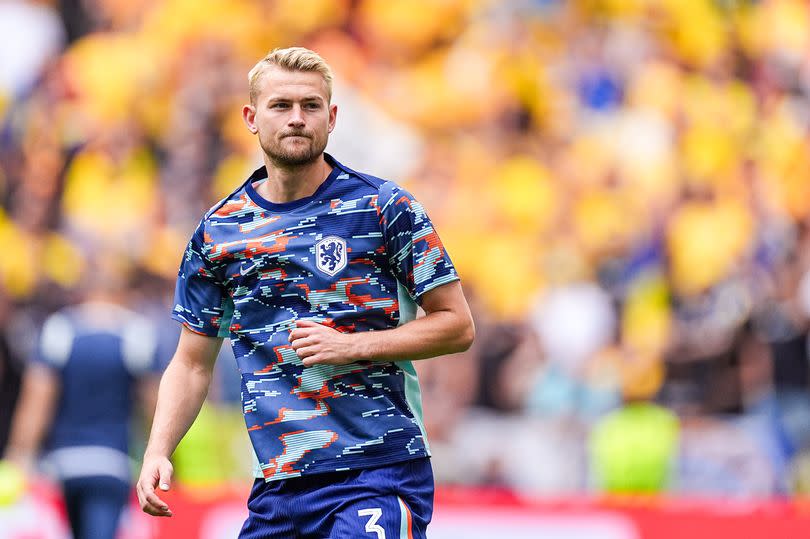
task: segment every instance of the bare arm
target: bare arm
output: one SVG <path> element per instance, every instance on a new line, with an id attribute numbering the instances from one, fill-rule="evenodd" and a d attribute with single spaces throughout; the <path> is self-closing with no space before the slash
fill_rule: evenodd
<path id="1" fill-rule="evenodd" d="M 342 333 L 323 325 L 310 321 L 299 321 L 290 336 L 291 345 L 306 366 L 317 364 L 344 364 L 362 360 L 387 361 L 406 359 L 421 359 L 465 351 L 472 343 L 475 331 L 470 311 L 459 282 L 452 282 L 426 292 L 422 297 L 422 308 L 426 311 L 426 316 L 388 330 L 352 333 Z"/>
<path id="2" fill-rule="evenodd" d="M 5 454 L 6 458 L 20 465 L 23 469 L 30 470 L 44 437 L 52 422 L 55 405 L 59 395 L 60 387 L 59 381 L 53 371 L 41 365 L 34 364 L 28 367 L 24 373 L 20 398 L 14 414 L 8 447 Z"/>
<path id="3" fill-rule="evenodd" d="M 223 339 L 198 335 L 183 326 L 177 349 L 161 379 L 150 437 L 145 452 L 143 466 L 136 488 L 143 512 L 156 516 L 172 516 L 169 508 L 154 492 L 159 483 L 161 490 L 169 490 L 172 470 L 169 458 L 197 416 L 206 397 L 211 381 L 214 364 Z"/>

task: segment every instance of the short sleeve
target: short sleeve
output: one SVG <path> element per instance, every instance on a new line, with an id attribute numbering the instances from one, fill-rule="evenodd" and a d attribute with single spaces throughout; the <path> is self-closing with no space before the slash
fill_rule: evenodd
<path id="1" fill-rule="evenodd" d="M 228 335 L 231 316 L 233 312 L 233 304 L 224 287 L 211 268 L 207 256 L 204 238 L 204 220 L 198 227 L 188 244 L 181 262 L 175 289 L 175 296 L 172 318 L 182 323 L 191 330 L 200 334 L 213 337 L 224 337 Z"/>
<path id="2" fill-rule="evenodd" d="M 135 377 L 156 373 L 160 371 L 158 360 L 157 331 L 149 321 L 139 316 L 132 316 L 123 327 L 121 335 L 123 359 L 128 371 Z"/>
<path id="3" fill-rule="evenodd" d="M 381 186 L 378 199 L 382 232 L 392 270 L 398 281 L 405 287 L 412 298 L 417 301 L 425 292 L 442 285 L 459 279 L 456 270 L 423 206 L 407 191 L 391 182 L 387 182 Z"/>
<path id="4" fill-rule="evenodd" d="M 60 311 L 49 316 L 43 324 L 39 339 L 36 353 L 33 358 L 36 363 L 44 365 L 59 372 L 66 364 L 72 351 L 75 332 L 68 316 Z"/>

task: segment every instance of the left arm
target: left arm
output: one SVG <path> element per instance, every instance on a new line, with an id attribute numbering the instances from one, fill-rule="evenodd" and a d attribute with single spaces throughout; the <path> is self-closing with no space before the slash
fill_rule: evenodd
<path id="1" fill-rule="evenodd" d="M 455 281 L 424 292 L 421 306 L 427 315 L 392 329 L 351 333 L 344 333 L 315 322 L 304 320 L 296 322 L 296 328 L 290 334 L 290 344 L 306 366 L 321 364 L 341 365 L 365 360 L 376 361 L 416 360 L 465 351 L 472 345 L 475 333 L 472 317 L 460 283 Z"/>

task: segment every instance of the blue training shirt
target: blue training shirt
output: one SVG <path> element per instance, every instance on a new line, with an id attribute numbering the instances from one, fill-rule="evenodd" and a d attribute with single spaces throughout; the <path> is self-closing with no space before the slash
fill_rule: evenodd
<path id="1" fill-rule="evenodd" d="M 132 408 L 136 398 L 136 383 L 139 378 L 157 373 L 156 336 L 152 325 L 144 318 L 122 307 L 110 303 L 88 302 L 60 310 L 50 316 L 43 325 L 35 360 L 52 371 L 59 380 L 59 394 L 50 428 L 43 445 L 46 466 L 60 479 L 93 476 L 112 476 L 128 481 L 130 468 L 128 456 Z"/>
<path id="2" fill-rule="evenodd" d="M 230 337 L 241 376 L 242 402 L 245 420 L 263 477 L 269 481 L 311 474 L 375 466 L 429 455 L 421 414 L 421 400 L 415 371 L 408 357 L 396 362 L 358 362 L 340 366 L 320 365 L 305 368 L 288 340 L 297 319 L 315 321 L 347 333 L 391 328 L 413 319 L 422 293 L 459 278 L 423 207 L 410 194 L 392 182 L 353 171 L 324 154 L 333 171 L 312 196 L 282 204 L 271 203 L 257 193 L 254 186 L 268 177 L 262 166 L 241 187 L 210 210 L 201 221 L 189 243 L 180 267 L 172 316 L 193 331 L 208 336 Z"/>

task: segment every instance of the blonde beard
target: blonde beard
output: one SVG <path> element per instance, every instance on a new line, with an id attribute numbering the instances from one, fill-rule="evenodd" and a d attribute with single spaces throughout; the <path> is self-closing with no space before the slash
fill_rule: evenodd
<path id="1" fill-rule="evenodd" d="M 297 167 L 309 164 L 317 160 L 321 155 L 325 149 L 328 138 L 324 141 L 322 145 L 318 145 L 316 139 L 310 138 L 310 143 L 307 151 L 295 152 L 288 152 L 281 150 L 281 144 L 272 146 L 265 144 L 260 138 L 260 145 L 263 151 L 270 161 L 276 165 L 282 167 Z"/>

